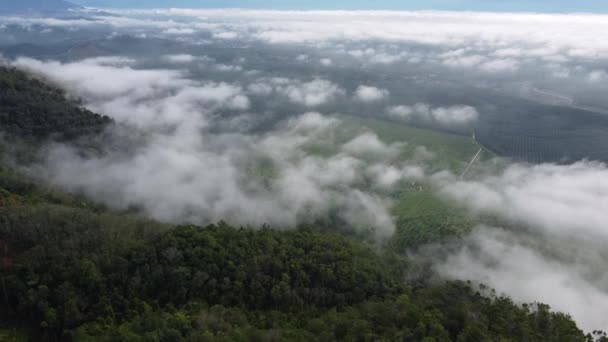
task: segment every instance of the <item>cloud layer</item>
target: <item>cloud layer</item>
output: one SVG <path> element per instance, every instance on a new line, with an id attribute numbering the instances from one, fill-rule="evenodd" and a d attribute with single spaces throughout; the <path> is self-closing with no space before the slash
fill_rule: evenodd
<path id="1" fill-rule="evenodd" d="M 365 102 L 375 102 L 387 98 L 390 94 L 389 90 L 377 88 L 372 86 L 361 85 L 356 89 L 355 94 L 355 98 L 360 101 Z"/>
<path id="2" fill-rule="evenodd" d="M 83 156 L 69 146 L 57 145 L 49 148 L 42 174 L 54 183 L 89 195 L 117 208 L 140 207 L 153 217 L 166 221 L 205 223 L 225 220 L 235 224 L 252 225 L 271 224 L 278 227 L 290 227 L 330 216 L 333 211 L 347 225 L 367 230 L 374 229 L 379 239 L 390 237 L 395 227 L 389 211 L 391 202 L 383 193 L 387 186 L 407 177 L 420 177 L 420 172 L 394 160 L 402 145 L 386 145 L 372 133 L 363 133 L 347 142 L 334 154 L 327 156 L 309 154 L 306 149 L 322 142 L 320 146 L 331 145 L 331 132 L 340 121 L 315 113 L 307 113 L 291 118 L 266 133 L 245 134 L 232 131 L 217 133 L 214 128 L 257 115 L 248 112 L 250 102 L 247 93 L 263 94 L 279 91 L 291 101 L 308 106 L 320 105 L 340 89 L 328 81 L 318 80 L 303 83 L 288 79 L 264 79 L 246 88 L 236 84 L 191 80 L 179 71 L 136 69 L 115 58 L 85 60 L 73 63 L 47 62 L 23 58 L 15 61 L 14 65 L 40 74 L 67 87 L 71 93 L 86 99 L 88 108 L 110 115 L 120 123 L 136 127 L 144 134 L 142 141 L 129 149 L 111 150 L 101 156 Z"/>
<path id="3" fill-rule="evenodd" d="M 608 168 L 601 163 L 580 162 L 572 165 L 511 165 L 498 174 L 483 176 L 476 180 L 463 180 L 443 174 L 433 176 L 441 194 L 469 210 L 476 215 L 495 217 L 494 222 L 501 222 L 508 230 L 484 226 L 478 227 L 465 241 L 464 246 L 449 254 L 437 267 L 441 273 L 451 278 L 477 281 L 488 285 L 520 302 L 540 301 L 548 304 L 561 311 L 571 314 L 584 330 L 603 329 L 608 325 L 608 320 L 604 314 L 608 308 L 608 279 L 604 271 L 608 258 L 605 248 L 608 241 Z"/>
<path id="4" fill-rule="evenodd" d="M 392 118 L 407 122 L 421 122 L 429 124 L 437 124 L 446 127 L 455 127 L 469 126 L 474 123 L 478 119 L 479 115 L 476 109 L 470 106 L 457 106 L 432 108 L 429 104 L 419 103 L 411 106 L 407 105 L 402 105 L 389 107 L 386 111 L 388 116 Z"/>
<path id="5" fill-rule="evenodd" d="M 115 26 L 154 26 L 211 30 L 225 39 L 256 39 L 274 43 L 289 43 L 355 40 L 382 40 L 415 42 L 429 44 L 464 45 L 469 42 L 475 41 L 496 47 L 516 42 L 527 42 L 545 48 L 547 52 L 563 50 L 567 55 L 583 55 L 592 56 L 608 51 L 608 45 L 598 32 L 607 26 L 604 15 L 582 14 L 471 13 L 428 11 L 405 12 L 383 11 L 283 11 L 204 9 L 172 9 L 163 10 L 115 11 L 119 14 L 133 16 L 129 19 L 109 17 L 99 17 L 102 21 Z M 168 18 L 181 16 L 192 20 L 195 24 L 174 21 L 169 23 Z M 539 50 L 519 50 L 510 54 L 538 54 Z M 540 25 L 546 29 L 540 31 L 536 28 Z"/>
<path id="6" fill-rule="evenodd" d="M 496 215 L 512 221 L 520 220 L 551 234 L 564 234 L 571 237 L 608 239 L 608 170 L 604 164 L 583 162 L 562 166 L 547 164 L 534 166 L 518 165 L 511 165 L 499 175 L 486 177 L 478 181 L 454 181 L 444 187 L 442 191 L 448 197 L 463 203 L 475 212 Z"/>
<path id="7" fill-rule="evenodd" d="M 608 280 L 603 272 L 607 259 L 598 255 L 591 258 L 583 252 L 559 258 L 543 253 L 542 248 L 529 242 L 523 241 L 523 237 L 500 229 L 484 227 L 479 227 L 468 239 L 466 245 L 448 257 L 446 261 L 437 265 L 436 269 L 442 274 L 450 278 L 478 281 L 491 287 L 502 294 L 506 294 L 518 302 L 523 303 L 541 302 L 551 305 L 553 309 L 570 314 L 584 331 L 589 331 L 606 328 L 608 321 L 604 313 L 608 310 Z M 568 248 L 568 241 L 552 242 L 551 248 Z M 530 241 L 542 241 L 531 237 Z M 554 249 L 553 253 L 562 254 Z M 577 248 L 585 248 L 583 244 Z M 588 272 L 596 272 L 589 276 Z M 600 246 L 595 246 L 594 251 Z"/>

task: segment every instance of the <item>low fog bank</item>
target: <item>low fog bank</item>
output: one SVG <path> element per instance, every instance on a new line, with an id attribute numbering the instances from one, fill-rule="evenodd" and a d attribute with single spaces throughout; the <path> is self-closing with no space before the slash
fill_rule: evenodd
<path id="1" fill-rule="evenodd" d="M 319 71 L 350 67 L 377 73 L 401 74 L 417 82 L 426 81 L 437 87 L 453 81 L 458 88 L 464 84 L 482 89 L 490 89 L 539 102 L 553 104 L 608 108 L 608 103 L 602 94 L 608 89 L 606 15 L 580 14 L 475 13 L 430 11 L 416 12 L 374 11 L 265 11 L 230 9 L 205 10 L 196 9 L 117 10 L 101 11 L 86 8 L 72 18 L 49 18 L 0 16 L 0 45 L 16 45 L 10 52 L 14 56 L 32 53 L 66 57 L 93 52 L 111 54 L 126 52 L 145 55 L 163 53 L 162 49 L 175 50 L 167 56 L 166 61 L 174 64 L 196 62 L 199 57 L 195 52 L 207 51 L 214 47 L 221 47 L 217 57 L 222 61 L 215 71 L 226 73 L 239 71 L 243 66 L 232 64 L 226 49 L 233 49 L 246 59 L 255 60 L 257 49 L 295 53 L 286 60 L 274 54 L 255 66 L 270 69 L 291 61 L 295 70 L 313 66 Z M 385 86 L 370 84 L 375 88 L 361 88 L 358 94 L 367 99 L 385 97 Z M 78 41 L 95 37 L 92 41 L 65 47 L 70 50 L 63 55 L 59 48 L 68 36 Z M 40 52 L 19 45 L 26 41 L 34 46 L 42 40 L 57 43 L 57 47 L 40 46 Z M 546 29 L 537 30 L 540 24 Z"/>
<path id="2" fill-rule="evenodd" d="M 605 251 L 606 241 L 591 243 L 574 242 L 568 239 L 554 239 L 525 234 L 519 234 L 503 229 L 480 226 L 469 236 L 464 239 L 462 246 L 435 263 L 435 270 L 448 279 L 470 280 L 486 285 L 522 304 L 538 302 L 550 305 L 553 309 L 569 314 L 585 332 L 608 327 L 608 319 L 605 314 L 608 310 L 608 279 L 605 272 L 608 256 Z"/>
<path id="3" fill-rule="evenodd" d="M 513 164 L 498 173 L 479 177 L 474 180 L 465 180 L 439 175 L 433 176 L 439 185 L 439 191 L 447 200 L 454 201 L 465 207 L 474 215 L 481 217 L 492 217 L 494 223 L 504 227 L 479 226 L 468 236 L 463 239 L 462 244 L 436 261 L 436 270 L 445 277 L 466 280 L 472 280 L 489 286 L 521 303 L 542 302 L 571 315 L 586 331 L 608 328 L 608 278 L 605 271 L 608 260 L 608 253 L 605 247 L 608 243 L 608 169 L 605 164 L 590 162 L 580 162 L 570 165 L 533 165 Z"/>
<path id="4" fill-rule="evenodd" d="M 313 80 L 315 87 L 306 82 L 285 79 L 261 80 L 248 86 L 210 81 L 195 81 L 178 71 L 138 69 L 130 67 L 131 61 L 113 57 L 90 59 L 75 63 L 45 62 L 23 58 L 15 61 L 14 65 L 43 75 L 67 88 L 70 93 L 83 98 L 90 109 L 106 114 L 142 133 L 141 143 L 130 150 L 108 150 L 100 156 L 84 156 L 72 147 L 60 144 L 51 145 L 44 153 L 47 160 L 33 171 L 56 184 L 73 191 L 80 191 L 115 208 L 140 208 L 154 218 L 172 222 L 190 222 L 202 224 L 224 220 L 233 224 L 258 226 L 264 224 L 287 228 L 330 218 L 354 228 L 371 231 L 379 241 L 390 237 L 394 231 L 394 223 L 390 213 L 391 201 L 386 189 L 400 180 L 421 177 L 423 166 L 411 161 L 397 160 L 401 144 L 385 144 L 372 132 L 364 132 L 343 143 L 336 143 L 332 131 L 340 124 L 340 120 L 314 112 L 307 112 L 281 120 L 269 131 L 248 134 L 242 126 L 259 115 L 250 111 L 250 96 L 265 91 L 278 91 L 286 100 L 312 107 L 328 100 L 333 88 L 337 94 L 344 92 L 328 81 Z M 333 150 L 331 154 L 309 153 L 311 149 L 329 149 Z"/>
<path id="5" fill-rule="evenodd" d="M 438 177 L 438 181 L 444 184 L 440 192 L 448 198 L 462 203 L 476 214 L 491 214 L 513 223 L 521 222 L 532 226 L 542 233 L 565 236 L 582 240 L 608 239 L 608 230 L 605 226 L 608 222 L 608 170 L 605 164 L 594 162 L 580 162 L 568 165 L 543 164 L 537 165 L 512 164 L 498 174 L 484 176 L 474 181 L 467 180 L 445 181 Z"/>

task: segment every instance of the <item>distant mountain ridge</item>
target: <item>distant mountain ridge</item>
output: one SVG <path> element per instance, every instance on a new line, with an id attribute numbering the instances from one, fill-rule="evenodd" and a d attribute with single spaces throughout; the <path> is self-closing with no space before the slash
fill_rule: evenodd
<path id="1" fill-rule="evenodd" d="M 79 8 L 80 6 L 64 0 L 0 0 L 0 12 L 7 13 L 30 13 L 53 12 L 62 12 L 74 8 Z"/>

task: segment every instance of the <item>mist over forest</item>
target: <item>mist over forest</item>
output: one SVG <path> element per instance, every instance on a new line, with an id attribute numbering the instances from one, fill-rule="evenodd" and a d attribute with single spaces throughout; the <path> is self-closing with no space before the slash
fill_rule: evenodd
<path id="1" fill-rule="evenodd" d="M 137 220 L 149 220 L 163 232 L 178 225 L 176 237 L 158 240 L 156 247 L 173 262 L 197 247 L 195 240 L 213 247 L 217 239 L 237 249 L 254 242 L 221 227 L 242 227 L 260 234 L 280 234 L 277 250 L 322 245 L 323 234 L 330 234 L 333 248 L 345 248 L 357 261 L 359 248 L 407 259 L 410 266 L 382 260 L 396 269 L 391 276 L 367 267 L 362 273 L 391 286 L 360 281 L 367 297 L 344 285 L 337 296 L 314 304 L 341 312 L 342 305 L 358 305 L 357 297 L 381 301 L 388 287 L 396 294 L 406 279 L 470 284 L 481 297 L 503 296 L 529 312 L 545 312 L 541 302 L 571 318 L 582 335 L 608 329 L 608 166 L 608 17 L 595 14 L 552 14 L 419 11 L 289 11 L 214 9 L 122 10 L 79 8 L 60 16 L 0 15 L 0 54 L 5 82 L 0 90 L 1 157 L 0 214 L 0 247 L 11 246 L 24 217 L 45 217 L 37 208 L 41 202 Z M 288 306 L 251 304 L 246 290 L 218 286 L 204 301 L 254 312 L 302 307 L 294 298 L 322 298 L 296 291 L 275 300 Z M 150 309 L 124 309 L 138 314 L 122 321 L 115 317 L 106 325 L 136 330 L 138 319 L 168 321 L 161 309 L 168 303 L 183 312 L 197 289 L 194 285 L 179 303 L 180 289 L 167 290 L 156 299 L 140 298 Z M 72 340 L 102 330 L 86 313 L 89 307 L 120 307 L 110 295 L 94 305 L 74 304 L 83 315 L 73 321 L 58 317 L 46 338 L 72 330 Z M 13 185 L 9 172 L 65 195 L 34 195 Z M 137 280 L 125 280 L 126 287 L 146 297 L 145 280 L 161 284 L 140 261 Z M 25 242 L 48 233 L 37 231 L 13 242 L 21 257 L 37 251 Z M 6 287 L 25 292 L 43 283 L 43 275 L 20 286 L 17 275 Z M 19 317 L 19 308 L 42 307 L 6 296 L 5 304 Z M 229 250 L 213 255 L 214 260 L 247 260 L 240 251 Z M 427 341 L 470 340 L 448 329 Z M 152 260 L 142 243 L 128 260 Z M 39 107 L 46 113 L 69 113 L 71 118 L 39 119 Z M 576 341 L 561 329 L 546 341 Z M 106 232 L 119 239 L 121 223 L 108 223 Z M 250 324 L 260 330 L 260 317 L 247 313 Z M 313 234 L 315 243 L 298 241 L 300 234 Z M 40 320 L 52 326 L 51 314 L 41 311 Z M 38 93 L 27 94 L 26 87 L 51 87 Z M 294 253 L 275 254 L 276 259 L 292 260 Z M 411 332 L 412 342 L 432 334 Z M 180 280 L 167 265 L 166 279 Z M 12 271 L 6 262 L 1 273 L 10 279 Z M 14 206 L 32 207 L 21 217 Z M 187 266 L 212 274 L 203 264 Z M 281 282 L 299 277 L 285 271 Z M 210 306 L 208 315 L 226 316 Z M 320 336 L 313 328 L 290 324 Z M 101 273 L 103 262 L 90 258 Z M 348 257 L 337 269 L 351 267 Z M 137 246 L 139 237 L 124 233 Z M 326 340 L 351 338 L 336 334 Z M 359 279 L 349 274 L 336 279 Z M 91 129 L 87 122 L 97 112 Z M 192 226 L 213 228 L 190 231 Z M 292 340 L 287 334 L 274 340 Z"/>

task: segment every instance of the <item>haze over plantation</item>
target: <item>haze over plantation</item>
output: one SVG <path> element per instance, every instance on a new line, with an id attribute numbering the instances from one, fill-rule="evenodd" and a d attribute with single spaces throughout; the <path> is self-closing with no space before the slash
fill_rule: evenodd
<path id="1" fill-rule="evenodd" d="M 32 2 L 0 6 L 0 340 L 32 341 L 336 341 L 605 341 L 608 324 L 608 281 L 606 275 L 608 231 L 608 103 L 604 94 L 608 87 L 608 16 L 600 13 L 574 13 L 559 4 L 543 13 L 511 11 L 444 11 L 441 3 L 427 10 L 391 11 L 388 1 L 374 8 L 290 10 L 266 2 L 255 9 L 217 8 L 157 8 L 151 3 L 134 4 L 131 8 L 79 7 L 88 3 Z"/>

